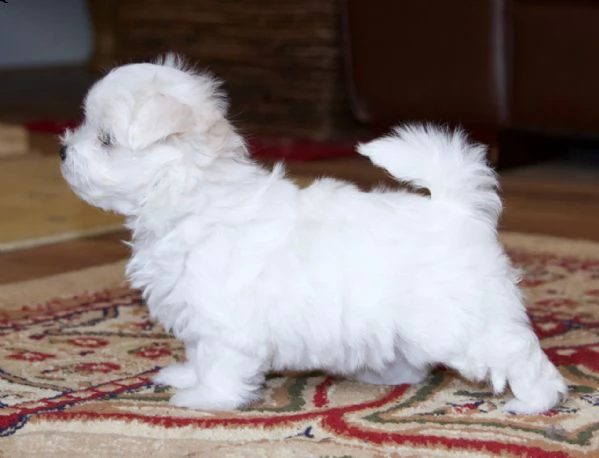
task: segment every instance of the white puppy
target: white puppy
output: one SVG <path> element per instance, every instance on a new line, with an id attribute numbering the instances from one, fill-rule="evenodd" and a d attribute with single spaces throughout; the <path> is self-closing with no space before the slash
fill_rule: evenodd
<path id="1" fill-rule="evenodd" d="M 93 205 L 125 215 L 132 234 L 132 254 L 127 273 L 133 287 L 142 289 L 152 316 L 186 345 L 187 362 L 164 368 L 154 381 L 179 389 L 170 401 L 175 405 L 208 410 L 235 409 L 258 399 L 266 371 L 320 369 L 369 383 L 396 384 L 424 382 L 431 367 L 442 363 L 474 381 L 489 381 L 497 394 L 508 384 L 516 397 L 504 406 L 511 412 L 536 413 L 552 408 L 568 390 L 564 380 L 542 351 L 530 325 L 517 284 L 517 277 L 495 235 L 501 204 L 496 191 L 496 177 L 485 162 L 485 148 L 469 144 L 463 135 L 429 127 L 399 127 L 392 135 L 360 146 L 358 150 L 395 177 L 429 189 L 432 197 L 397 191 L 362 192 L 350 184 L 322 178 L 303 191 L 286 177 L 280 165 L 269 171 L 251 162 L 243 140 L 226 120 L 226 102 L 214 79 L 185 69 L 174 55 L 159 63 L 127 65 L 113 70 L 90 90 L 85 103 L 85 122 L 63 136 L 62 173 L 76 193 Z"/>

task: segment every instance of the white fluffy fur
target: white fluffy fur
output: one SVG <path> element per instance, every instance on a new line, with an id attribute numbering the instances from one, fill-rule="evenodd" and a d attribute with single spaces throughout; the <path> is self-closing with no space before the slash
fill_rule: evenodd
<path id="1" fill-rule="evenodd" d="M 430 369 L 439 363 L 451 367 L 470 380 L 489 381 L 497 394 L 508 384 L 516 397 L 504 406 L 511 412 L 536 413 L 552 408 L 568 390 L 563 379 L 544 354 L 526 316 L 515 273 L 495 234 L 501 204 L 496 192 L 496 177 L 485 162 L 485 148 L 470 144 L 462 133 L 427 127 L 399 127 L 390 136 L 359 146 L 359 151 L 394 176 L 430 189 L 431 198 L 405 192 L 377 191 L 365 193 L 348 183 L 322 178 L 303 191 L 285 177 L 282 165 L 269 171 L 249 161 L 244 142 L 225 118 L 227 105 L 213 78 L 186 69 L 172 56 L 159 63 L 127 65 L 114 70 L 92 88 L 85 102 L 85 123 L 63 137 L 66 154 L 61 171 L 74 190 L 91 204 L 126 215 L 132 234 L 133 255 L 127 268 L 132 287 L 141 288 L 152 316 L 186 344 L 187 362 L 162 369 L 155 381 L 179 389 L 171 400 L 174 405 L 202 409 L 235 409 L 258 399 L 266 371 L 273 370 L 324 370 L 370 383 L 393 384 L 424 382 Z"/>

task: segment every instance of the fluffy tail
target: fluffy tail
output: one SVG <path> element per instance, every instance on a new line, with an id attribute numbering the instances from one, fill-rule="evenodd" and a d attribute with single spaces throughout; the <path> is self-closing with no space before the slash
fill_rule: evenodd
<path id="1" fill-rule="evenodd" d="M 368 157 L 376 165 L 385 169 L 400 181 L 406 181 L 428 189 L 431 194 L 431 199 L 446 199 L 463 203 L 492 224 L 496 224 L 501 210 L 501 202 L 497 193 L 497 177 L 486 161 L 486 147 L 470 143 L 462 130 L 451 131 L 439 127 L 419 125 L 396 127 L 391 135 L 358 146 L 358 153 Z"/>

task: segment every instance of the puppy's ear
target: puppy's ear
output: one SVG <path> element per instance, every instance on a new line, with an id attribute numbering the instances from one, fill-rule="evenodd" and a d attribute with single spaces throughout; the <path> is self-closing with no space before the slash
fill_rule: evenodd
<path id="1" fill-rule="evenodd" d="M 129 139 L 129 143 L 132 149 L 142 149 L 173 134 L 182 133 L 188 130 L 192 127 L 192 108 L 170 96 L 158 93 L 153 95 L 134 108 L 132 119 L 128 134 Z"/>

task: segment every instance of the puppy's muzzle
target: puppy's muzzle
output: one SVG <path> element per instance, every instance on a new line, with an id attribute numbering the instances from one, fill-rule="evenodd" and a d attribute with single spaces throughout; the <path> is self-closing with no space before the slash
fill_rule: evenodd
<path id="1" fill-rule="evenodd" d="M 59 158 L 60 156 L 61 161 L 63 161 L 66 159 L 67 153 L 67 149 L 65 146 L 61 146 L 59 153 Z"/>

